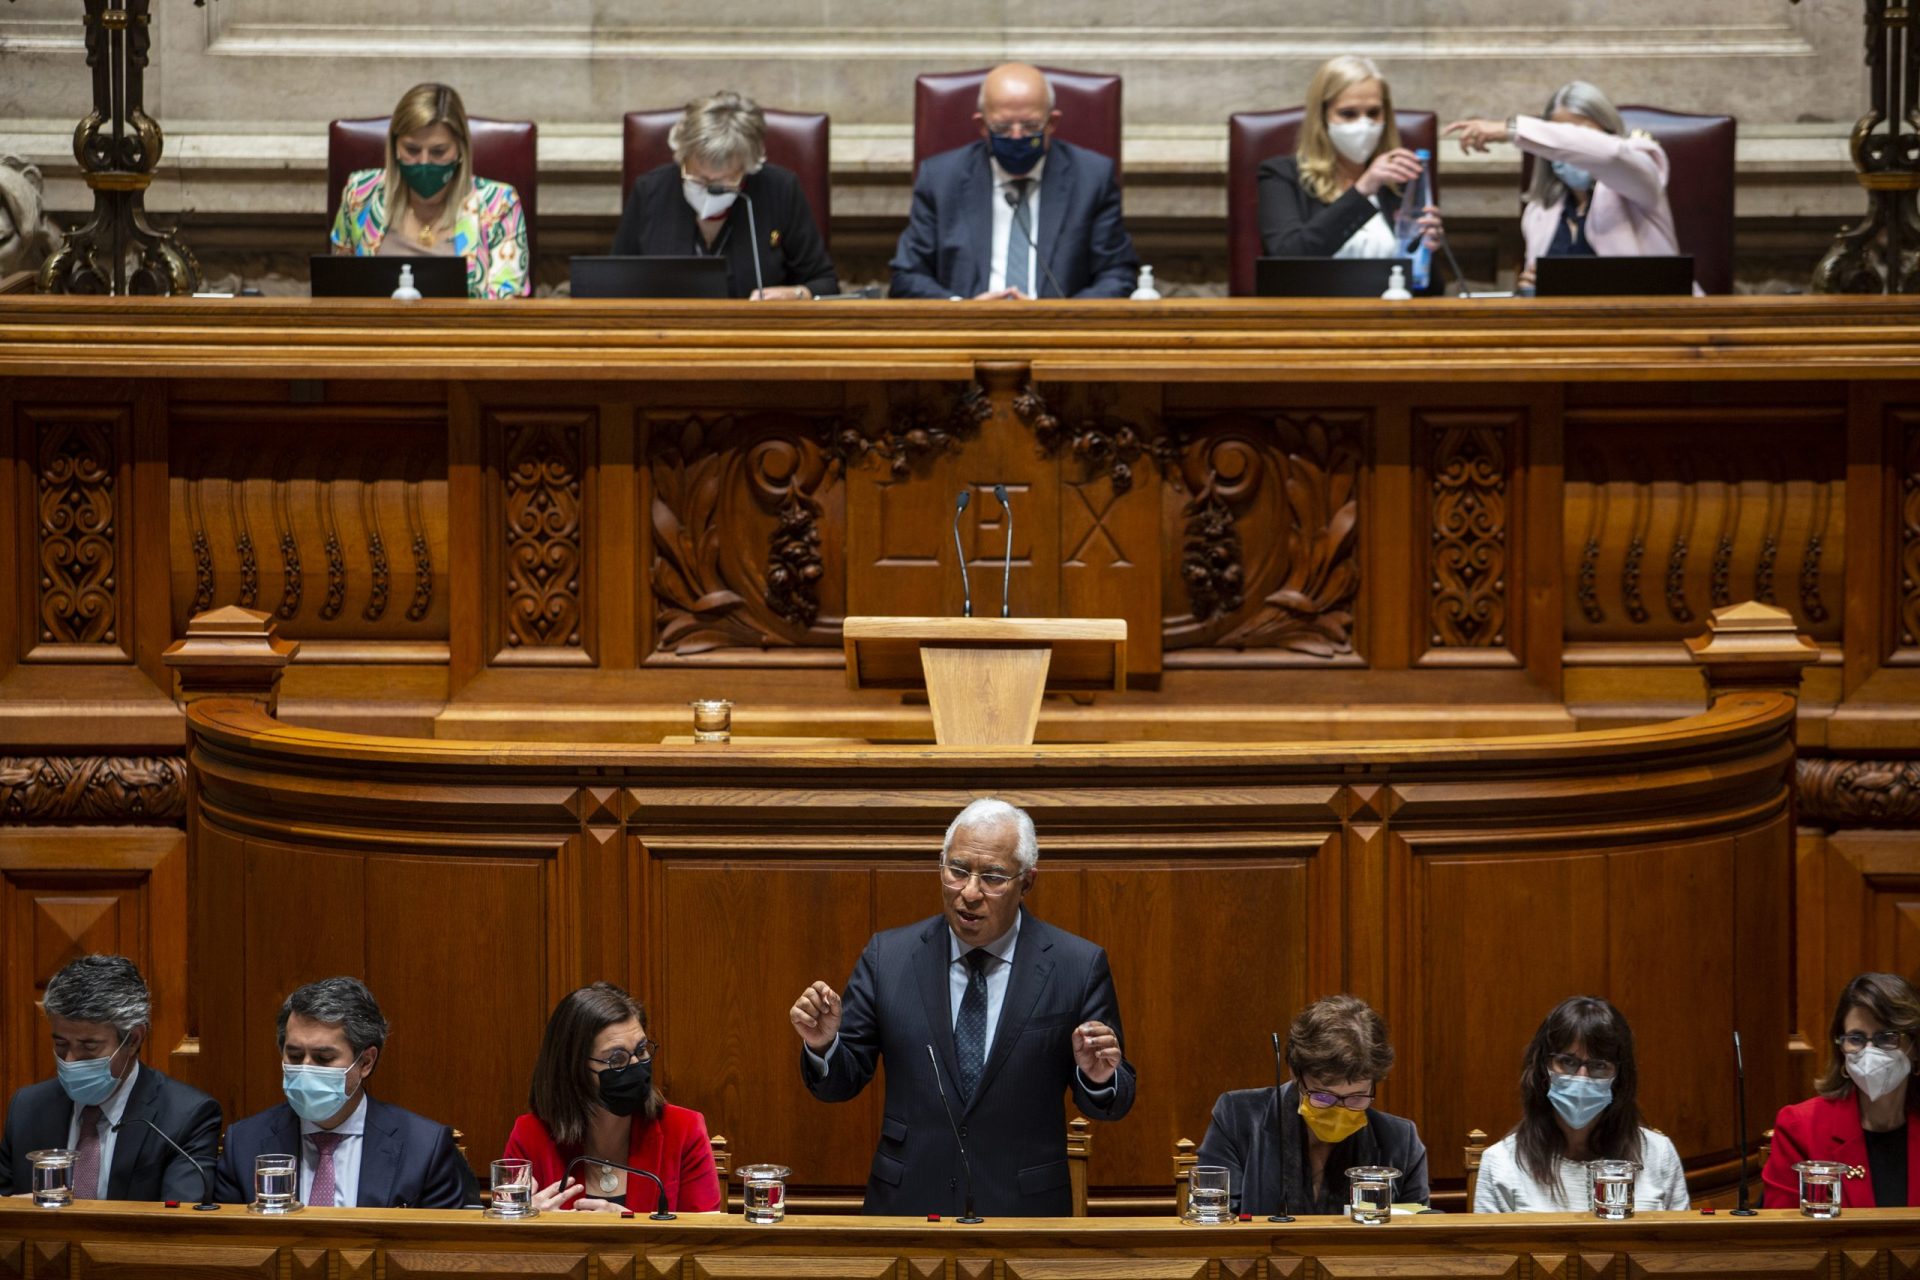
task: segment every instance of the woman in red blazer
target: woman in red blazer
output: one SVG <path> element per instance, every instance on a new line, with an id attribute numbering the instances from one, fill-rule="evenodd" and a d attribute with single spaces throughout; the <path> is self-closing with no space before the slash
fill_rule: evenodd
<path id="1" fill-rule="evenodd" d="M 531 1161 L 537 1210 L 654 1211 L 659 1192 L 651 1180 L 589 1163 L 567 1174 L 569 1164 L 582 1155 L 648 1170 L 663 1180 L 669 1210 L 702 1213 L 724 1209 L 706 1125 L 698 1112 L 668 1104 L 651 1079 L 657 1044 L 648 1037 L 646 1008 L 618 987 L 602 982 L 576 990 L 563 999 L 548 1022 L 530 1088 L 530 1113 L 517 1118 L 503 1155 Z"/>
<path id="2" fill-rule="evenodd" d="M 1868 973 L 1853 979 L 1841 995 L 1831 1026 L 1832 1052 L 1814 1098 L 1783 1108 L 1777 1115 L 1773 1145 L 1763 1173 L 1765 1208 L 1798 1208 L 1798 1178 L 1793 1165 L 1804 1160 L 1837 1161 L 1849 1166 L 1841 1187 L 1844 1207 L 1920 1206 L 1920 1086 L 1913 1079 L 1920 1066 L 1920 997 L 1908 982 L 1893 974 Z"/>

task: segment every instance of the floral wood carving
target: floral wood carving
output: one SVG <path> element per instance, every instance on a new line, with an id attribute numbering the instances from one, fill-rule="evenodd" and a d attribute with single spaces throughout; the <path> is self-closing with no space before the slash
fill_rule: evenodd
<path id="1" fill-rule="evenodd" d="M 1920 825 L 1920 761 L 1857 760 L 1825 758 L 1802 758 L 1796 762 L 1797 817 L 1836 826 L 1898 827 Z"/>
<path id="2" fill-rule="evenodd" d="M 1506 442 L 1512 417 L 1449 413 L 1424 416 L 1431 443 L 1431 558 L 1429 643 L 1437 647 L 1496 647 L 1504 645 L 1508 598 L 1508 451 Z"/>
<path id="3" fill-rule="evenodd" d="M 1910 647 L 1920 644 L 1920 415 L 1903 415 L 1904 459 L 1901 486 L 1898 602 L 1901 645 Z"/>
<path id="4" fill-rule="evenodd" d="M 124 822 L 177 821 L 186 813 L 186 765 L 183 757 L 0 757 L 0 818 L 17 822 Z"/>
<path id="5" fill-rule="evenodd" d="M 51 419 L 41 422 L 37 465 L 38 545 L 38 639 L 44 643 L 109 644 L 117 643 L 117 508 L 113 422 Z"/>
<path id="6" fill-rule="evenodd" d="M 836 420 L 821 425 L 817 433 L 821 450 L 842 472 L 856 468 L 870 459 L 885 465 L 896 479 L 905 479 L 913 470 L 939 454 L 955 452 L 992 417 L 992 406 L 984 389 L 977 381 L 960 385 L 947 403 L 923 393 L 889 397 L 886 426 L 877 433 L 868 431 L 856 420 Z"/>
<path id="7" fill-rule="evenodd" d="M 1181 513 L 1185 535 L 1180 569 L 1191 613 L 1166 619 L 1163 641 L 1168 649 L 1212 647 L 1283 650 L 1325 658 L 1353 652 L 1353 608 L 1360 580 L 1357 487 L 1366 417 L 1347 412 L 1259 417 L 1231 414 L 1193 421 L 1169 421 L 1155 451 L 1174 483 L 1189 495 Z"/>
<path id="8" fill-rule="evenodd" d="M 1069 451 L 1081 466 L 1083 484 L 1107 477 L 1116 494 L 1129 492 L 1133 483 L 1133 466 L 1143 457 L 1152 456 L 1164 464 L 1159 432 L 1110 415 L 1105 400 L 1097 394 L 1089 397 L 1084 415 L 1065 421 L 1053 412 L 1036 386 L 1030 382 L 1023 385 L 1012 402 L 1016 414 L 1036 436 L 1043 457 L 1051 459 Z"/>
<path id="9" fill-rule="evenodd" d="M 583 418 L 576 414 L 517 414 L 500 416 L 504 444 L 506 644 L 511 647 L 578 647 L 582 646 L 584 532 L 582 500 Z"/>

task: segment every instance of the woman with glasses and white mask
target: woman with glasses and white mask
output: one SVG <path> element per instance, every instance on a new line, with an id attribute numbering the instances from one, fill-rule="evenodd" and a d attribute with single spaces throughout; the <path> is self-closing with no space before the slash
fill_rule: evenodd
<path id="1" fill-rule="evenodd" d="M 652 1076 L 661 1046 L 649 1036 L 646 1008 L 619 987 L 599 981 L 566 995 L 551 1015 L 534 1068 L 529 1111 L 516 1119 L 503 1156 L 529 1160 L 535 1188 L 534 1210 L 653 1211 L 659 1192 L 651 1180 L 591 1162 L 569 1171 L 579 1157 L 648 1170 L 661 1179 L 670 1211 L 707 1212 L 724 1208 L 707 1128 L 701 1113 L 666 1103 Z"/>
<path id="2" fill-rule="evenodd" d="M 1374 62 L 1366 57 L 1340 56 L 1321 65 L 1310 83 L 1294 154 L 1264 161 L 1258 172 L 1258 219 L 1263 255 L 1280 257 L 1389 258 L 1403 255 L 1393 230 L 1405 185 L 1420 177 L 1422 165 L 1415 153 L 1402 146 L 1389 86 Z M 1429 206 L 1420 217 L 1429 249 L 1439 250 L 1443 227 L 1437 207 Z"/>
<path id="3" fill-rule="evenodd" d="M 1236 1213 L 1342 1214 L 1351 1200 L 1346 1170 L 1363 1166 L 1388 1166 L 1401 1171 L 1392 1191 L 1395 1203 L 1428 1203 L 1429 1183 L 1426 1151 L 1413 1123 L 1372 1106 L 1379 1084 L 1392 1068 L 1394 1054 L 1383 1019 L 1364 1001 L 1352 995 L 1335 995 L 1317 1001 L 1298 1013 L 1286 1037 L 1285 1060 L 1291 1079 L 1282 1086 L 1229 1091 L 1216 1100 L 1207 1132 L 1197 1154 L 1197 1166 L 1227 1168 L 1230 1200 Z"/>
<path id="4" fill-rule="evenodd" d="M 727 260 L 730 297 L 763 300 L 803 300 L 840 291 L 837 279 L 796 173 L 766 161 L 764 113 L 753 101 L 737 93 L 724 91 L 690 102 L 668 136 L 673 159 L 635 180 L 610 252 L 627 256 L 717 256 Z"/>
<path id="5" fill-rule="evenodd" d="M 1920 1206 L 1920 1090 L 1913 1079 L 1920 1068 L 1920 996 L 1907 980 L 1889 973 L 1867 973 L 1854 978 L 1841 993 L 1831 1024 L 1832 1049 L 1814 1097 L 1781 1109 L 1776 1119 L 1774 1140 L 1763 1174 L 1765 1208 L 1794 1208 L 1799 1204 L 1795 1164 L 1810 1159 L 1838 1161 L 1857 1171 L 1841 1180 L 1843 1208 Z"/>
<path id="6" fill-rule="evenodd" d="M 1622 1014 L 1605 999 L 1583 996 L 1564 1000 L 1541 1023 L 1524 1055 L 1521 1082 L 1522 1118 L 1513 1130 L 1483 1154 L 1473 1212 L 1586 1212 L 1591 1205 L 1590 1163 L 1600 1160 L 1627 1160 L 1637 1165 L 1633 1205 L 1636 1211 L 1683 1210 L 1690 1206 L 1682 1162 L 1670 1138 L 1642 1125 L 1637 1102 L 1637 1073 L 1632 1032 Z"/>

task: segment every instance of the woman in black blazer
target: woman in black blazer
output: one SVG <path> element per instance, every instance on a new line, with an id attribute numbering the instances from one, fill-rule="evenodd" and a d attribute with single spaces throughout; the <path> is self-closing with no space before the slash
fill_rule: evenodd
<path id="1" fill-rule="evenodd" d="M 691 103 L 668 137 L 674 160 L 639 177 L 632 189 L 611 251 L 617 255 L 724 257 L 728 265 L 729 295 L 736 298 L 802 300 L 839 291 L 837 278 L 795 173 L 765 162 L 765 119 L 757 104 L 737 93 L 724 91 Z"/>
<path id="2" fill-rule="evenodd" d="M 1393 236 L 1393 221 L 1401 205 L 1401 186 L 1418 178 L 1422 166 L 1413 152 L 1402 147 L 1387 83 L 1371 59 L 1345 55 L 1324 63 L 1311 83 L 1294 155 L 1270 159 L 1261 165 L 1258 176 L 1258 223 L 1265 256 L 1368 258 L 1395 257 L 1402 253 Z M 1436 209 L 1429 206 L 1422 218 L 1430 248 L 1438 249 L 1441 223 Z"/>

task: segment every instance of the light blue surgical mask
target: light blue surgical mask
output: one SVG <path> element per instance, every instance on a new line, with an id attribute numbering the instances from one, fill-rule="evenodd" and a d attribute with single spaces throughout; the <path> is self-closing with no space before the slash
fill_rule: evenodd
<path id="1" fill-rule="evenodd" d="M 1562 161 L 1556 160 L 1550 162 L 1553 173 L 1569 189 L 1576 192 L 1585 192 L 1591 190 L 1595 184 L 1594 176 L 1589 170 Z"/>
<path id="2" fill-rule="evenodd" d="M 113 1052 L 103 1057 L 69 1062 L 62 1059 L 56 1059 L 56 1074 L 61 1088 L 76 1106 L 98 1105 L 111 1096 L 119 1082 L 112 1073 L 112 1064 L 119 1051 L 127 1043 L 124 1037 Z"/>
<path id="3" fill-rule="evenodd" d="M 1583 1129 L 1595 1121 L 1612 1101 L 1613 1079 L 1600 1080 L 1581 1075 L 1566 1075 L 1552 1074 L 1549 1078 L 1549 1100 L 1572 1129 Z"/>
<path id="4" fill-rule="evenodd" d="M 301 1119 L 314 1124 L 321 1124 L 341 1111 L 358 1090 L 349 1091 L 345 1082 L 352 1067 L 329 1067 L 307 1064 L 283 1064 L 283 1090 L 291 1107 Z"/>

